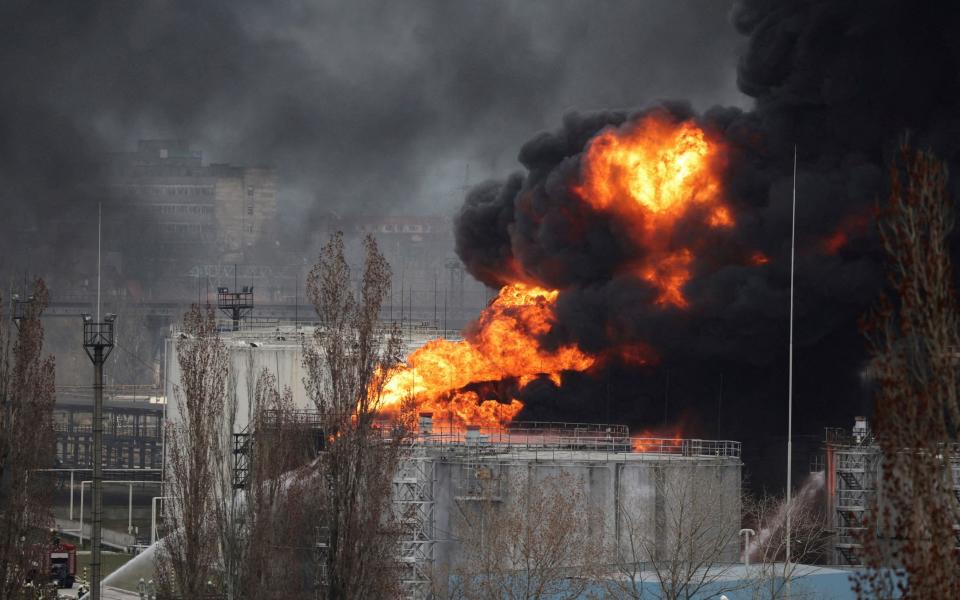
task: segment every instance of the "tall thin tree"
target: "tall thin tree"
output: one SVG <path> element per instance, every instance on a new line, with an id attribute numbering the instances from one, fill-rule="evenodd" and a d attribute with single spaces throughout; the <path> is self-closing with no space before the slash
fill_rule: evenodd
<path id="1" fill-rule="evenodd" d="M 318 263 L 309 274 L 307 291 L 321 322 L 304 347 L 305 385 L 323 422 L 326 446 L 319 459 L 322 533 L 327 546 L 323 594 L 328 598 L 387 598 L 399 594 L 398 565 L 396 561 L 398 531 L 391 519 L 391 481 L 403 451 L 403 427 L 385 428 L 376 422 L 384 378 L 401 358 L 402 342 L 397 326 L 383 327 L 379 321 L 380 309 L 390 289 L 391 269 L 372 236 L 364 241 L 365 264 L 359 282 L 353 283 L 341 233 L 336 233 L 323 248 Z"/>
<path id="2" fill-rule="evenodd" d="M 53 479 L 39 475 L 36 470 L 53 466 L 55 443 L 52 412 L 55 398 L 54 358 L 43 354 L 44 329 L 40 319 L 48 303 L 47 289 L 41 278 L 34 282 L 31 300 L 22 304 L 23 314 L 16 314 L 18 331 L 14 332 L 12 320 L 0 310 L 0 600 L 18 598 L 28 577 L 43 573 L 31 573 L 36 556 L 30 553 L 49 547 L 49 528 L 53 522 L 51 508 L 53 489 Z"/>
<path id="3" fill-rule="evenodd" d="M 891 190 L 888 203 L 882 207 L 879 220 L 881 238 L 889 260 L 888 273 L 889 291 L 863 323 L 872 356 L 870 370 L 877 382 L 875 429 L 882 454 L 882 475 L 879 479 L 878 499 L 864 526 L 864 562 L 868 569 L 854 581 L 861 597 L 960 598 L 960 561 L 954 529 L 960 516 L 954 471 L 959 468 L 956 442 L 960 415 L 958 408 L 958 387 L 960 380 L 960 333 L 948 237 L 953 228 L 953 204 L 948 193 L 946 164 L 927 151 L 917 151 L 904 143 L 891 169 Z"/>

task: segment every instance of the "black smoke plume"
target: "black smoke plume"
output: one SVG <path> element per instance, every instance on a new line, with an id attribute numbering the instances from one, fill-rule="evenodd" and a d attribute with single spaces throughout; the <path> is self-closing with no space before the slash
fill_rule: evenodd
<path id="1" fill-rule="evenodd" d="M 957 163 L 960 71 L 956 31 L 960 10 L 940 3 L 755 2 L 740 3 L 731 20 L 750 39 L 738 67 L 738 86 L 756 101 L 752 110 L 716 107 L 699 114 L 682 102 L 663 103 L 632 112 L 571 113 L 557 131 L 540 134 L 522 147 L 518 157 L 526 172 L 474 188 L 467 198 L 457 221 L 457 252 L 473 275 L 494 288 L 512 280 L 529 280 L 560 290 L 556 324 L 544 343 L 575 343 L 595 354 L 625 343 L 646 343 L 656 349 L 660 362 L 642 369 L 612 363 L 599 372 L 566 376 L 560 390 L 548 385 L 529 385 L 522 395 L 527 404 L 523 417 L 629 421 L 633 426 L 670 428 L 685 419 L 686 434 L 716 435 L 746 441 L 747 461 L 761 483 L 777 484 L 772 475 L 783 470 L 786 418 L 791 199 L 794 146 L 798 153 L 795 430 L 813 450 L 825 426 L 849 426 L 854 415 L 868 412 L 871 405 L 862 372 L 866 355 L 856 324 L 883 286 L 883 264 L 873 221 L 874 209 L 886 192 L 888 163 L 893 150 L 905 134 L 917 145 L 931 147 L 953 165 Z M 682 235 L 700 242 L 685 291 L 690 307 L 682 310 L 656 306 L 652 287 L 636 277 L 618 277 L 621 267 L 644 251 L 628 243 L 618 220 L 590 209 L 570 190 L 581 176 L 582 156 L 591 138 L 605 129 L 625 126 L 654 112 L 678 121 L 691 119 L 725 141 L 728 163 L 723 176 L 724 197 L 737 219 L 734 229 L 717 233 L 690 228 Z M 764 265 L 743 264 L 743 252 L 759 250 L 770 258 Z"/>

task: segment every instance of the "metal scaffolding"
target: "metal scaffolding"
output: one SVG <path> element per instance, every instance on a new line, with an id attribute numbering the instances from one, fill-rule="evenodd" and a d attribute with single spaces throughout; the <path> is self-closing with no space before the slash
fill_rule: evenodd
<path id="1" fill-rule="evenodd" d="M 832 518 L 835 532 L 834 551 L 834 564 L 860 565 L 859 555 L 862 546 L 860 541 L 866 530 L 868 512 L 876 499 L 877 483 L 880 473 L 880 450 L 874 445 L 844 445 L 833 447 L 833 459 L 836 489 Z"/>
<path id="2" fill-rule="evenodd" d="M 394 513 L 402 532 L 399 547 L 399 557 L 401 565 L 401 583 L 405 597 L 411 600 L 425 600 L 431 597 L 432 568 L 434 559 L 434 508 L 435 460 L 427 454 L 426 447 L 418 439 L 401 461 L 393 481 L 393 501 Z"/>
<path id="3" fill-rule="evenodd" d="M 834 532 L 833 551 L 833 563 L 839 565 L 861 565 L 862 540 L 872 522 L 871 512 L 883 509 L 883 498 L 878 493 L 882 476 L 882 452 L 873 435 L 867 427 L 865 419 L 858 418 L 853 431 L 829 428 L 826 433 L 824 466 L 828 508 Z M 960 455 L 955 448 L 952 453 L 951 464 L 955 496 L 960 500 Z M 958 548 L 960 548 L 960 525 L 954 525 Z"/>

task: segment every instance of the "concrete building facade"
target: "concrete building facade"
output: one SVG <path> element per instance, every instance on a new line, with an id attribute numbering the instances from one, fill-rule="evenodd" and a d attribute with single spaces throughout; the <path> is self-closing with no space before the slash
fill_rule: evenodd
<path id="1" fill-rule="evenodd" d="M 260 241 L 275 218 L 277 206 L 277 185 L 275 172 L 272 168 L 235 166 L 222 164 L 204 164 L 202 152 L 191 148 L 184 140 L 141 140 L 135 152 L 114 154 L 109 162 L 108 197 L 115 198 L 120 213 L 140 212 L 155 230 L 142 232 L 161 246 L 157 250 L 181 255 L 218 256 L 225 260 L 240 259 L 242 251 Z"/>

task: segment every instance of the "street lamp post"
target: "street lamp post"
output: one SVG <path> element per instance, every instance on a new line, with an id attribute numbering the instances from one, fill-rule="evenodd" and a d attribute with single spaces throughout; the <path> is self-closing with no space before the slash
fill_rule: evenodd
<path id="1" fill-rule="evenodd" d="M 90 579 L 92 600 L 101 600 L 101 548 L 103 457 L 103 366 L 114 346 L 114 322 L 117 315 L 107 314 L 102 322 L 94 322 L 90 315 L 83 315 L 83 346 L 94 367 L 94 406 L 92 427 L 93 431 L 93 515 L 91 545 Z"/>

